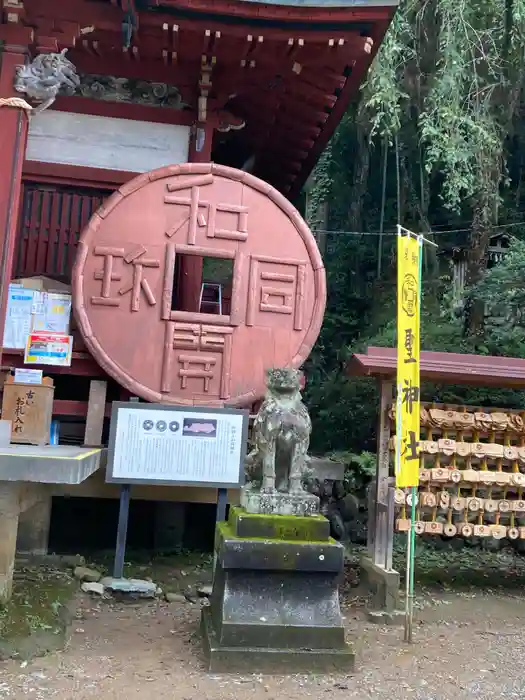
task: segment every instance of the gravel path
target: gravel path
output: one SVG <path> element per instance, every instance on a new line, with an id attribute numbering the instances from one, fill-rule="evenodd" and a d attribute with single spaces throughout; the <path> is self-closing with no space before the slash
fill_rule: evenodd
<path id="1" fill-rule="evenodd" d="M 105 700 L 166 699 L 174 700 L 296 700 L 307 698 L 338 700 L 387 698 L 391 700 L 494 700 L 498 698 L 525 700 L 525 600 L 517 594 L 425 594 L 419 596 L 414 646 L 402 643 L 402 629 L 398 627 L 380 627 L 366 623 L 361 611 L 350 601 L 344 606 L 349 638 L 356 640 L 359 667 L 353 676 L 299 676 L 285 677 L 208 675 L 203 671 L 199 642 L 196 632 L 200 606 L 188 604 L 98 604 L 87 598 L 82 598 L 78 621 L 74 623 L 71 641 L 66 651 L 26 664 L 11 662 L 0 665 L 0 700 L 16 698 L 79 700 L 101 698 Z"/>

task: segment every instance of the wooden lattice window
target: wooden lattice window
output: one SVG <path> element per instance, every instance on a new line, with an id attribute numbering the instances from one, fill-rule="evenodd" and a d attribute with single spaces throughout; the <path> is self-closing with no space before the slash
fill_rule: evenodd
<path id="1" fill-rule="evenodd" d="M 44 275 L 70 283 L 71 274 L 80 233 L 91 217 L 111 191 L 71 186 L 51 185 L 32 182 L 24 182 L 15 261 L 15 278 Z"/>

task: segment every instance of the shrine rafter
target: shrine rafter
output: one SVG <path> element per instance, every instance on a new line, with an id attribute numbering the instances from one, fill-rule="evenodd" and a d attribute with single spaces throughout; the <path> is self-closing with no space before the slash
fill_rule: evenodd
<path id="1" fill-rule="evenodd" d="M 157 106 L 187 112 L 200 130 L 209 120 L 212 143 L 220 144 L 212 135 L 220 121 L 223 133 L 230 131 L 229 140 L 221 139 L 221 153 L 230 150 L 225 163 L 233 162 L 235 149 L 240 149 L 257 162 L 255 174 L 274 177 L 273 184 L 294 195 L 299 191 L 357 89 L 376 52 L 395 9 L 395 0 L 371 0 L 357 7 L 344 0 L 308 0 L 299 6 L 289 1 L 262 3 L 242 0 L 69 0 L 57 9 L 57 3 L 46 0 L 4 0 L 0 36 L 32 30 L 32 39 L 20 35 L 32 52 L 57 52 L 68 47 L 68 57 L 91 85 L 98 76 L 166 85 L 171 92 L 170 103 L 159 97 Z M 76 99 L 119 100 L 121 96 L 104 91 L 98 96 L 81 84 Z M 228 125 L 213 115 L 224 111 L 229 112 Z M 63 101 L 59 98 L 56 107 L 63 109 Z M 6 24 L 8 10 L 12 26 Z M 179 93 L 179 104 L 172 96 Z"/>

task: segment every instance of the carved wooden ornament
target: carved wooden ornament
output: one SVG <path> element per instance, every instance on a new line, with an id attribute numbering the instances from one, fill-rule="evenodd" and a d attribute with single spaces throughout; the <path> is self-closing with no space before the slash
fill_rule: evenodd
<path id="1" fill-rule="evenodd" d="M 266 368 L 289 366 L 299 367 L 307 357 L 320 331 L 326 300 L 325 270 L 313 235 L 295 208 L 271 186 L 245 172 L 213 164 L 185 164 L 163 168 L 137 177 L 117 190 L 92 218 L 81 236 L 73 276 L 74 308 L 81 333 L 95 360 L 116 380 L 134 394 L 150 401 L 188 405 L 246 405 L 264 395 Z M 232 268 L 231 306 L 221 314 L 201 313 L 178 309 L 174 301 L 176 260 L 183 254 L 230 261 Z"/>

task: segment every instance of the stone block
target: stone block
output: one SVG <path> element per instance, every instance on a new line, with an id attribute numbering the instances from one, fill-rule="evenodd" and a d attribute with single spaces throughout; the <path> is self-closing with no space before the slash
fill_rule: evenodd
<path id="1" fill-rule="evenodd" d="M 271 675 L 282 675 L 302 673 L 308 674 L 317 673 L 329 674 L 334 673 L 350 673 L 354 670 L 355 662 L 355 654 L 352 646 L 348 644 L 342 649 L 333 649 L 313 650 L 304 648 L 294 649 L 265 648 L 257 647 L 227 647 L 219 643 L 213 625 L 211 617 L 211 608 L 207 607 L 202 610 L 201 626 L 208 671 L 212 673 L 243 673 L 250 674 L 254 672 Z"/>
<path id="2" fill-rule="evenodd" d="M 42 500 L 29 509 L 24 513 L 20 514 L 16 548 L 17 552 L 25 554 L 46 555 L 48 550 L 48 545 L 52 506 L 52 499 L 51 494 L 41 496 Z"/>
<path id="3" fill-rule="evenodd" d="M 111 577 L 104 577 L 100 582 L 104 588 L 109 590 L 113 593 L 121 593 L 144 598 L 154 598 L 161 593 L 155 582 L 137 579 L 118 579 Z"/>
<path id="4" fill-rule="evenodd" d="M 101 583 L 95 582 L 84 581 L 81 585 L 81 590 L 86 593 L 92 593 L 98 595 L 103 596 L 105 592 L 105 588 Z"/>
<path id="5" fill-rule="evenodd" d="M 73 574 L 75 578 L 81 581 L 90 582 L 98 582 L 102 578 L 102 574 L 97 570 L 82 566 L 75 567 Z"/>
<path id="6" fill-rule="evenodd" d="M 225 569 L 274 570 L 320 572 L 338 572 L 342 571 L 344 560 L 344 548 L 333 539 L 323 542 L 300 542 L 277 540 L 247 539 L 237 537 L 228 522 L 222 522 L 217 525 L 215 548 L 219 562 Z"/>
<path id="7" fill-rule="evenodd" d="M 296 493 L 285 493 L 275 492 L 267 493 L 242 487 L 240 499 L 241 506 L 249 513 L 282 515 L 305 516 L 315 515 L 319 513 L 319 498 L 312 494 L 306 492 Z"/>
<path id="8" fill-rule="evenodd" d="M 235 536 L 242 538 L 278 539 L 289 541 L 305 541 L 328 542 L 330 535 L 330 523 L 323 515 L 303 516 L 292 516 L 268 514 L 256 514 L 248 513 L 243 509 L 235 506 L 230 508 L 229 517 L 229 523 Z"/>
<path id="9" fill-rule="evenodd" d="M 64 445 L 46 446 L 16 445 L 11 444 L 7 447 L 2 447 L 0 451 L 0 481 L 13 482 L 35 482 L 45 484 L 80 484 L 100 468 L 102 457 L 106 458 L 107 450 L 85 448 Z"/>
<path id="10" fill-rule="evenodd" d="M 339 604 L 338 579 L 344 563 L 344 551 L 341 545 L 332 540 L 326 542 L 286 541 L 275 539 L 240 538 L 236 535 L 230 523 L 218 523 L 216 538 L 216 561 L 210 606 L 202 611 L 202 629 L 209 670 L 214 672 L 283 673 L 348 671 L 353 669 L 354 651 L 345 640 L 345 632 Z"/>
<path id="11" fill-rule="evenodd" d="M 311 457 L 308 465 L 312 472 L 312 476 L 320 481 L 330 480 L 331 481 L 343 481 L 344 477 L 345 467 L 344 463 L 332 460 L 327 458 Z"/>
<path id="12" fill-rule="evenodd" d="M 0 483 L 0 604 L 5 604 L 10 600 L 12 593 L 12 588 L 19 515 L 20 488 L 18 484 L 12 484 Z"/>
<path id="13" fill-rule="evenodd" d="M 361 579 L 360 587 L 363 592 L 371 596 L 371 610 L 380 611 L 394 613 L 399 610 L 400 600 L 399 592 L 400 580 L 400 576 L 398 572 L 394 570 L 389 571 L 375 564 L 369 556 L 363 556 L 360 563 L 361 571 L 360 575 Z"/>

